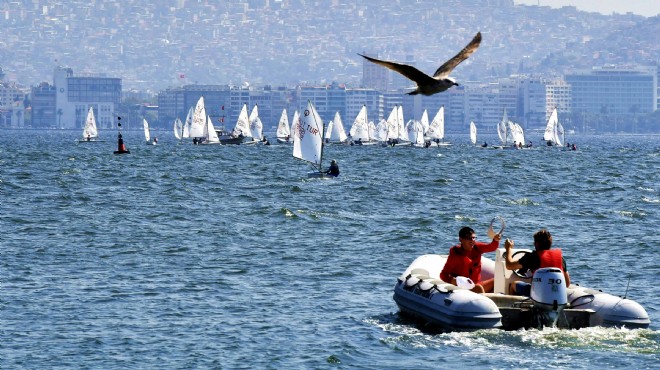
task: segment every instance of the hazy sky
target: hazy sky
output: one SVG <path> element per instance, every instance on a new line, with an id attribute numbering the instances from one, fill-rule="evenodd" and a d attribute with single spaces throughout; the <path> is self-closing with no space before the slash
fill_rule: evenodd
<path id="1" fill-rule="evenodd" d="M 554 8 L 558 8 L 567 5 L 574 6 L 580 10 L 610 14 L 613 12 L 624 14 L 630 12 L 648 17 L 652 17 L 660 14 L 660 1 L 656 0 L 513 0 L 517 4 L 537 5 L 546 6 L 550 6 Z"/>

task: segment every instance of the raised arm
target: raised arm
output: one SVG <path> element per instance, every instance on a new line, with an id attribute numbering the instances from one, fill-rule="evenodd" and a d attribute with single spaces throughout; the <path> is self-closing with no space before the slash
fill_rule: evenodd
<path id="1" fill-rule="evenodd" d="M 514 243 L 512 240 L 506 238 L 505 243 L 505 263 L 506 269 L 510 270 L 514 270 L 522 268 L 522 266 L 519 262 L 512 259 L 512 255 L 511 250 L 513 249 Z"/>

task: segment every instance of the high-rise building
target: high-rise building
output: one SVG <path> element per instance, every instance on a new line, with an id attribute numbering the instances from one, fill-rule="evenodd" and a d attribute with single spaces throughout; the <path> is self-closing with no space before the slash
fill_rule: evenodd
<path id="1" fill-rule="evenodd" d="M 627 116 L 637 114 L 649 114 L 658 109 L 658 88 L 656 67 L 623 68 L 619 67 L 603 67 L 580 73 L 567 74 L 564 79 L 571 87 L 571 103 L 573 111 L 578 113 Z"/>
<path id="2" fill-rule="evenodd" d="M 388 90 L 389 82 L 389 70 L 381 66 L 362 58 L 363 60 L 363 64 L 362 87 L 369 88 L 384 92 Z M 372 56 L 368 54 L 362 53 L 365 55 Z"/>

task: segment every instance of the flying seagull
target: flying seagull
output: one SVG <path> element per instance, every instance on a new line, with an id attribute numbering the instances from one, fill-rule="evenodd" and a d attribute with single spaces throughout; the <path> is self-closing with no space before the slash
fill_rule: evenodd
<path id="1" fill-rule="evenodd" d="M 465 48 L 463 48 L 459 53 L 439 67 L 432 77 L 409 65 L 387 61 L 380 60 L 360 54 L 357 54 L 372 62 L 383 66 L 399 73 L 413 81 L 417 84 L 417 89 L 407 94 L 412 95 L 422 94 L 429 96 L 446 90 L 455 85 L 459 85 L 453 78 L 449 76 L 453 69 L 466 59 L 479 47 L 481 40 L 481 34 L 479 31 Z"/>

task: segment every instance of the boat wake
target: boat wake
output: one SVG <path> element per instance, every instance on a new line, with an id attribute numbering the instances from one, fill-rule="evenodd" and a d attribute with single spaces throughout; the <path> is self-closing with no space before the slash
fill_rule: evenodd
<path id="1" fill-rule="evenodd" d="M 516 350 L 528 352 L 531 348 L 578 349 L 624 353 L 660 355 L 660 331 L 649 329 L 636 329 L 601 327 L 591 327 L 573 330 L 546 327 L 542 329 L 523 329 L 511 331 L 506 331 L 498 329 L 485 329 L 474 331 L 454 331 L 446 332 L 429 330 L 417 322 L 397 314 L 389 314 L 366 319 L 365 323 L 379 328 L 388 335 L 382 341 L 391 347 L 433 348 L 446 346 L 459 347 L 469 349 L 484 349 L 495 350 L 502 349 L 513 350 L 513 354 Z"/>

